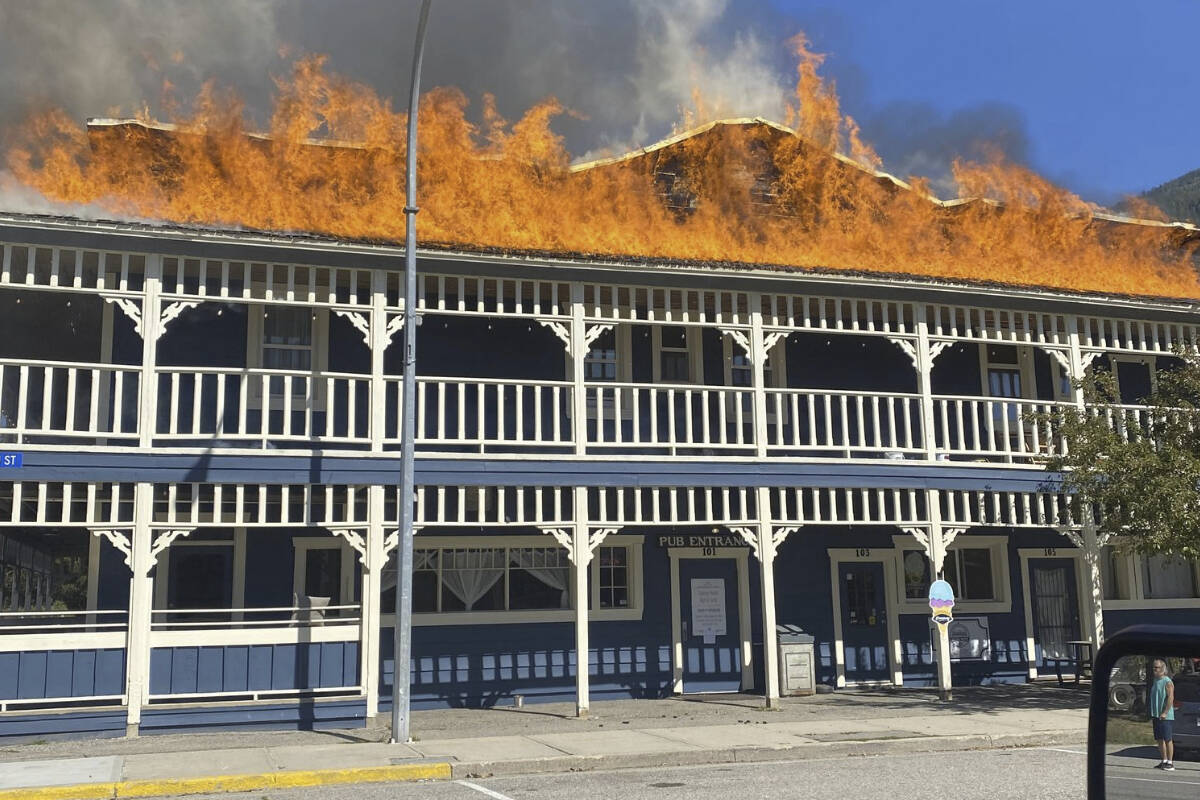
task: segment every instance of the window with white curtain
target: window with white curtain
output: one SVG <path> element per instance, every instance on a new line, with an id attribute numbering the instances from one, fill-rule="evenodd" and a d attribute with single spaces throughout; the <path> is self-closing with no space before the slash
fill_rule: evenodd
<path id="1" fill-rule="evenodd" d="M 421 614 L 482 612 L 500 614 L 504 612 L 569 610 L 573 608 L 572 569 L 565 549 L 560 546 L 456 546 L 446 544 L 435 547 L 414 548 L 413 589 L 413 613 Z M 598 609 L 635 609 L 641 594 L 633 587 L 637 549 L 625 544 L 598 547 L 589 570 L 590 583 L 599 582 Z M 396 575 L 390 557 L 382 576 L 382 612 L 394 614 Z"/>
<path id="2" fill-rule="evenodd" d="M 1197 598 L 1196 568 L 1194 562 L 1173 556 L 1156 555 L 1145 557 L 1143 561 L 1143 580 L 1145 597 L 1149 599 L 1170 599 Z"/>

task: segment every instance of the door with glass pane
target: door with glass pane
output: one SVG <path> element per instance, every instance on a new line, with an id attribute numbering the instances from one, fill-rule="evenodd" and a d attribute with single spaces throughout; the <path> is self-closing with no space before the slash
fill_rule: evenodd
<path id="1" fill-rule="evenodd" d="M 888 649 L 886 597 L 883 564 L 875 562 L 843 563 L 838 566 L 844 669 L 847 682 L 885 681 L 891 678 Z"/>
<path id="2" fill-rule="evenodd" d="M 354 560 L 348 546 L 341 539 L 327 538 L 295 538 L 295 554 L 293 592 L 296 605 L 303 609 L 330 609 L 319 613 L 323 616 L 346 616 L 337 607 L 356 603 Z"/>
<path id="3" fill-rule="evenodd" d="M 1040 653 L 1039 661 L 1071 658 L 1072 652 L 1068 642 L 1080 639 L 1080 620 L 1074 561 L 1068 559 L 1034 559 L 1029 562 L 1030 590 L 1035 643 Z"/>
<path id="4" fill-rule="evenodd" d="M 683 659 L 683 693 L 736 692 L 740 690 L 742 679 L 742 648 L 739 612 L 739 593 L 737 563 L 733 558 L 689 558 L 679 560 L 679 602 Z"/>

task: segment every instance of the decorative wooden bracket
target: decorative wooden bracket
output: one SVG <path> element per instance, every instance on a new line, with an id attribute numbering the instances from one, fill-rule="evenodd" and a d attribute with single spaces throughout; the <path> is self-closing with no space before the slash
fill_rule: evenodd
<path id="1" fill-rule="evenodd" d="M 396 314 L 389 319 L 385 328 L 385 348 L 391 344 L 396 334 L 403 330 L 405 319 L 403 314 Z"/>
<path id="2" fill-rule="evenodd" d="M 542 527 L 541 531 L 554 537 L 557 542 L 566 550 L 571 563 L 576 563 L 573 530 L 560 527 Z M 591 558 L 597 547 L 610 535 L 619 531 L 621 527 L 608 527 L 591 529 L 588 536 L 587 547 L 587 553 L 584 564 L 590 563 Z"/>
<path id="3" fill-rule="evenodd" d="M 761 560 L 761 550 L 759 537 L 757 528 L 752 526 L 729 526 L 729 530 L 744 540 L 751 548 L 754 554 L 755 558 Z"/>
<path id="4" fill-rule="evenodd" d="M 155 564 L 159 555 L 169 547 L 175 540 L 190 535 L 196 528 L 182 528 L 180 529 L 173 529 L 161 530 L 153 540 L 150 550 L 150 565 Z"/>
<path id="5" fill-rule="evenodd" d="M 780 545 L 785 541 L 787 537 L 799 530 L 801 526 L 775 526 L 772 530 L 772 542 L 776 552 Z"/>
<path id="6" fill-rule="evenodd" d="M 769 356 L 770 351 L 780 340 L 788 335 L 788 331 L 775 331 L 763 334 L 762 349 L 757 353 L 752 352 L 751 342 L 747 331 L 735 328 L 717 328 L 721 333 L 729 336 L 744 352 L 751 363 L 760 361 L 765 364 Z"/>
<path id="7" fill-rule="evenodd" d="M 144 329 L 142 307 L 138 302 L 130 298 L 118 295 L 102 294 L 101 297 L 106 301 L 114 304 L 133 321 L 136 334 L 141 337 L 145 336 Z M 161 308 L 159 315 L 159 322 L 157 333 L 159 337 L 166 331 L 168 325 L 182 314 L 185 310 L 199 306 L 201 301 L 182 300 L 172 302 Z"/>
<path id="8" fill-rule="evenodd" d="M 143 331 L 142 312 L 140 304 L 136 301 L 127 297 L 108 294 L 101 294 L 101 297 L 107 302 L 114 304 L 134 322 L 134 328 L 136 333 L 139 337 L 143 335 Z"/>
<path id="9" fill-rule="evenodd" d="M 367 548 L 365 538 L 361 532 L 361 529 L 351 528 L 329 528 L 328 530 L 334 535 L 343 538 L 358 554 L 358 560 L 366 567 L 367 553 Z"/>
<path id="10" fill-rule="evenodd" d="M 538 319 L 537 322 L 549 329 L 563 342 L 565 348 L 570 352 L 570 331 L 566 324 L 558 320 Z"/>
<path id="11" fill-rule="evenodd" d="M 887 340 L 899 347 L 912 361 L 914 368 L 919 369 L 919 360 L 915 342 L 910 339 L 888 336 Z M 929 361 L 931 365 L 941 353 L 954 344 L 952 341 L 944 340 L 931 343 L 928 351 Z"/>
<path id="12" fill-rule="evenodd" d="M 128 534 L 120 529 L 94 528 L 90 529 L 92 535 L 103 537 L 109 541 L 113 547 L 123 554 L 124 563 L 132 570 L 132 531 L 128 529 Z"/>
<path id="13" fill-rule="evenodd" d="M 567 550 L 569 559 L 574 563 L 574 557 L 573 538 L 571 530 L 559 527 L 542 527 L 541 530 L 544 534 L 552 535 L 558 543 Z"/>
<path id="14" fill-rule="evenodd" d="M 387 534 L 384 539 L 383 552 L 385 556 L 397 547 L 399 543 L 399 530 L 397 529 Z M 414 526 L 414 535 L 420 532 L 422 526 Z"/>
<path id="15" fill-rule="evenodd" d="M 1068 353 L 1058 349 L 1046 349 L 1045 352 L 1057 362 L 1068 374 L 1072 378 L 1082 377 L 1091 366 L 1094 361 L 1100 357 L 1103 353 L 1099 351 L 1087 352 L 1082 352 L 1078 362 L 1073 364 Z"/>
<path id="16" fill-rule="evenodd" d="M 364 342 L 370 350 L 372 347 L 372 343 L 369 319 L 362 312 L 343 309 L 334 309 L 334 313 L 348 320 L 354 328 L 362 334 Z"/>
<path id="17" fill-rule="evenodd" d="M 609 535 L 617 533 L 622 528 L 618 527 L 602 528 L 592 529 L 589 534 L 588 545 L 590 555 L 591 555 Z"/>
<path id="18" fill-rule="evenodd" d="M 159 337 L 165 332 L 170 322 L 174 321 L 187 309 L 196 307 L 200 305 L 200 301 L 175 301 L 163 307 L 161 311 L 158 332 Z"/>
<path id="19" fill-rule="evenodd" d="M 614 329 L 614 324 L 610 323 L 601 323 L 587 326 L 585 330 L 584 341 L 584 351 L 586 352 L 592 343 L 604 333 Z"/>

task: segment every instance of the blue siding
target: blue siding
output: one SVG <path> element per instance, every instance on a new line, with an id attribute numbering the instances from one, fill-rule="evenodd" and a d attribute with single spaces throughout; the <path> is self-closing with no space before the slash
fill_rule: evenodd
<path id="1" fill-rule="evenodd" d="M 329 688 L 358 685 L 359 642 L 331 642 L 270 645 L 155 648 L 151 652 L 150 692 L 155 695 Z"/>
<path id="2" fill-rule="evenodd" d="M 576 669 L 573 622 L 549 623 L 436 626 L 414 627 L 412 672 L 413 702 L 418 707 L 488 707 L 519 693 L 531 702 L 573 699 Z M 637 621 L 593 621 L 590 626 L 589 674 L 592 698 L 662 697 L 670 694 L 672 682 L 669 559 L 666 549 L 658 546 L 655 538 L 666 531 L 630 527 L 621 532 L 629 534 L 646 533 L 642 565 L 644 601 L 643 618 Z M 390 699 L 394 674 L 392 629 L 382 630 L 380 695 Z M 750 557 L 751 641 L 761 643 L 761 606 L 757 569 Z M 708 533 L 710 529 L 677 528 L 673 533 Z"/>
<path id="3" fill-rule="evenodd" d="M 366 719 L 365 699 L 355 698 L 346 700 L 320 700 L 304 699 L 263 704 L 228 706 L 203 705 L 160 707 L 151 707 L 143 709 L 140 730 L 142 735 L 223 730 L 324 730 L 364 727 Z"/>
<path id="4" fill-rule="evenodd" d="M 18 712 L 12 711 L 0 716 L 0 740 L 15 744 L 27 739 L 108 737 L 125 736 L 126 730 L 127 712 L 123 709 L 110 709 L 67 712 Z"/>
<path id="5" fill-rule="evenodd" d="M 0 653 L 0 699 L 28 699 L 81 697 L 103 695 L 121 695 L 124 690 L 124 649 L 119 649 L 37 651 Z"/>

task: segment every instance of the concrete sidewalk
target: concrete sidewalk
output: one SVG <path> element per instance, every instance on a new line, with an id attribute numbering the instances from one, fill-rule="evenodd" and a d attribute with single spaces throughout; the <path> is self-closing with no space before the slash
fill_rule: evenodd
<path id="1" fill-rule="evenodd" d="M 136 739 L 34 743 L 0 748 L 0 800 L 64 800 L 68 798 L 139 797 L 377 781 L 419 780 L 581 770 L 1077 743 L 1086 739 L 1086 693 L 1028 687 L 964 690 L 954 703 L 941 704 L 929 693 L 914 691 L 850 693 L 787 700 L 781 712 L 762 711 L 760 698 L 741 696 L 596 703 L 592 719 L 576 720 L 565 705 L 527 706 L 523 709 L 421 711 L 413 716 L 417 740 L 407 745 L 387 745 L 385 728 L 335 732 L 179 735 Z"/>

